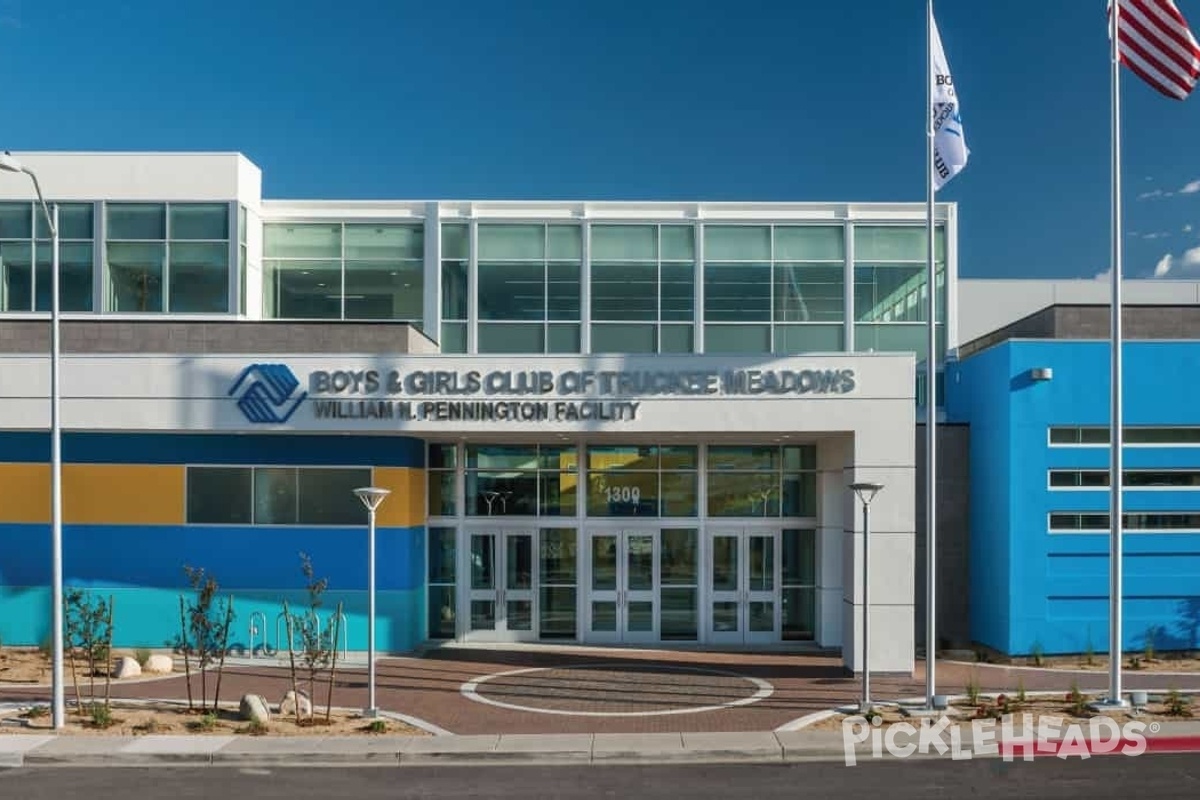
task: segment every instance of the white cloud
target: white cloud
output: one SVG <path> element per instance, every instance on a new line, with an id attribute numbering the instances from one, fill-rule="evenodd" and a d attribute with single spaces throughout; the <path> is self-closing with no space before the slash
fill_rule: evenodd
<path id="1" fill-rule="evenodd" d="M 1152 199 L 1164 196 L 1164 192 L 1160 189 L 1156 189 L 1151 191 L 1145 192 L 1138 195 L 1137 200 L 1142 201 Z"/>
<path id="2" fill-rule="evenodd" d="M 1156 265 L 1154 271 L 1154 277 L 1164 277 L 1170 272 L 1173 262 L 1173 256 L 1170 254 L 1165 254 Z"/>
<path id="3" fill-rule="evenodd" d="M 1151 232 L 1153 233 L 1142 234 L 1141 238 L 1148 240 L 1152 240 L 1164 238 L 1168 238 L 1171 234 L 1167 232 Z"/>
<path id="4" fill-rule="evenodd" d="M 1094 275 L 1094 280 L 1099 281 L 1106 281 L 1110 280 L 1111 272 L 1111 267 Z"/>
<path id="5" fill-rule="evenodd" d="M 1190 224 L 1185 224 L 1182 229 L 1182 233 L 1191 233 L 1193 230 L 1193 226 Z"/>
<path id="6" fill-rule="evenodd" d="M 1200 180 L 1195 180 L 1188 183 L 1178 191 L 1182 194 L 1192 194 L 1200 192 Z"/>
<path id="7" fill-rule="evenodd" d="M 1200 247 L 1196 247 L 1185 251 L 1182 261 L 1185 268 L 1200 267 Z"/>
<path id="8" fill-rule="evenodd" d="M 1163 256 L 1154 267 L 1153 278 L 1192 278 L 1200 276 L 1200 246 L 1185 250 L 1180 257 L 1169 253 Z"/>

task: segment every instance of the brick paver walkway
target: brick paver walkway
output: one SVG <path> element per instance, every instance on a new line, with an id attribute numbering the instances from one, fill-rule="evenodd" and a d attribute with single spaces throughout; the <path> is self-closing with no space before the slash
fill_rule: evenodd
<path id="1" fill-rule="evenodd" d="M 838 656 L 788 653 L 620 650 L 572 650 L 441 648 L 421 657 L 380 659 L 376 670 L 379 707 L 424 719 L 455 734 L 502 733 L 608 733 L 772 730 L 808 713 L 857 701 L 861 679 L 844 674 Z M 1102 690 L 1108 685 L 1106 672 L 1082 675 L 981 665 L 941 664 L 938 673 L 939 692 L 958 693 L 974 675 L 985 691 L 1014 691 L 1019 677 L 1028 691 L 1047 690 L 1066 691 L 1075 680 L 1084 690 Z M 264 658 L 262 665 L 227 667 L 221 686 L 221 698 L 235 701 L 244 693 L 261 694 L 275 704 L 290 687 L 287 670 Z M 186 685 L 182 675 L 154 681 L 112 685 L 113 698 L 186 698 Z M 924 666 L 920 661 L 913 677 L 872 676 L 872 697 L 881 700 L 924 695 Z M 340 671 L 333 700 L 337 706 L 362 707 L 367 703 L 366 671 Z M 1187 678 L 1126 672 L 1126 688 L 1200 688 L 1200 674 Z M 558 713 L 540 713 L 478 702 L 462 695 L 463 685 L 480 677 L 527 669 L 523 674 L 493 677 L 477 685 L 478 695 L 508 706 L 540 708 Z M 47 698 L 46 688 L 0 685 L 0 701 Z M 324 705 L 326 688 L 319 683 L 315 703 Z M 766 684 L 772 689 L 768 696 L 756 700 Z M 208 675 L 210 694 L 216 674 Z M 193 690 L 198 692 L 198 678 L 193 674 Z"/>

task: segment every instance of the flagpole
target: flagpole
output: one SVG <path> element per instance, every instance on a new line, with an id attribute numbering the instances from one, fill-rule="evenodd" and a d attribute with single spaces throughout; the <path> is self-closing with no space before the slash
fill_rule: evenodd
<path id="1" fill-rule="evenodd" d="M 1121 1 L 1113 0 L 1111 19 L 1111 49 L 1112 223 L 1111 312 L 1110 335 L 1111 340 L 1110 475 L 1110 636 L 1109 640 L 1110 684 L 1106 705 L 1115 706 L 1123 705 L 1121 681 L 1122 660 L 1122 538 L 1123 516 L 1122 495 L 1123 473 L 1122 380 L 1122 255 L 1120 101 L 1120 44 L 1119 40 Z"/>
<path id="2" fill-rule="evenodd" d="M 935 607 L 936 597 L 935 580 L 936 570 L 936 444 L 937 402 L 936 379 L 937 341 L 936 333 L 937 293 L 935 266 L 935 190 L 934 177 L 935 135 L 933 109 L 934 54 L 933 49 L 933 0 L 927 0 L 927 67 L 926 71 L 927 97 L 925 116 L 927 120 L 927 163 L 926 174 L 927 206 L 926 212 L 928 251 L 927 255 L 928 333 L 926 368 L 926 519 L 926 613 L 927 617 L 925 641 L 926 665 L 926 708 L 933 709 L 936 686 L 936 620 Z"/>

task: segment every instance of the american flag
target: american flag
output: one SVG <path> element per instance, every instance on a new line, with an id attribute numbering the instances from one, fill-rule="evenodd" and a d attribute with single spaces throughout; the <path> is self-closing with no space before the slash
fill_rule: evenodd
<path id="1" fill-rule="evenodd" d="M 1200 75 L 1200 48 L 1185 19 L 1173 0 L 1119 0 L 1118 35 L 1121 62 L 1158 91 L 1169 97 L 1184 100 L 1194 88 Z M 1111 37 L 1112 0 L 1110 0 L 1108 10 Z"/>

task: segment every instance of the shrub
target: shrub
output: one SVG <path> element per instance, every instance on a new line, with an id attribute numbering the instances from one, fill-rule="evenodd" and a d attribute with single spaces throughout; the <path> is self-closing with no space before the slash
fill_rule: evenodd
<path id="1" fill-rule="evenodd" d="M 1022 706 L 1026 705 L 1027 699 L 1026 689 L 1024 684 L 1023 677 L 1019 677 L 1017 687 L 1017 703 Z"/>
<path id="2" fill-rule="evenodd" d="M 140 666 L 144 668 L 151 656 L 151 651 L 147 648 L 136 648 L 134 656 Z"/>
<path id="3" fill-rule="evenodd" d="M 1087 697 L 1081 693 L 1077 682 L 1073 682 L 1071 690 L 1067 694 L 1065 698 L 1068 705 L 1068 709 L 1074 716 L 1083 716 L 1087 710 Z"/>
<path id="4" fill-rule="evenodd" d="M 1170 716 L 1187 717 L 1192 716 L 1190 698 L 1185 697 L 1177 690 L 1171 689 L 1164 699 L 1164 703 L 1165 713 Z"/>
<path id="5" fill-rule="evenodd" d="M 968 703 L 973 706 L 979 705 L 981 688 L 977 676 L 973 674 L 966 685 L 965 692 Z"/>
<path id="6" fill-rule="evenodd" d="M 1040 642 L 1035 642 L 1031 648 L 1031 655 L 1035 666 L 1040 667 L 1044 665 L 1044 655 L 1043 648 Z"/>
<path id="7" fill-rule="evenodd" d="M 249 722 L 238 731 L 250 735 L 265 735 L 269 729 L 267 725 L 257 720 L 254 720 Z"/>
<path id="8" fill-rule="evenodd" d="M 88 708 L 90 720 L 92 726 L 100 729 L 106 729 L 112 726 L 115 721 L 112 716 L 110 708 L 106 705 L 96 703 L 92 703 Z"/>
<path id="9" fill-rule="evenodd" d="M 368 724 L 364 729 L 366 732 L 374 734 L 381 734 L 387 732 L 387 724 L 385 720 L 379 719 L 375 719 Z"/>
<path id="10" fill-rule="evenodd" d="M 203 732 L 211 731 L 215 728 L 218 721 L 217 715 L 211 711 L 202 715 L 197 719 L 189 722 L 188 726 L 191 730 Z"/>
<path id="11" fill-rule="evenodd" d="M 25 712 L 24 717 L 31 719 L 35 719 L 42 718 L 49 715 L 50 711 L 49 707 L 44 705 L 38 705 L 32 707 Z"/>

